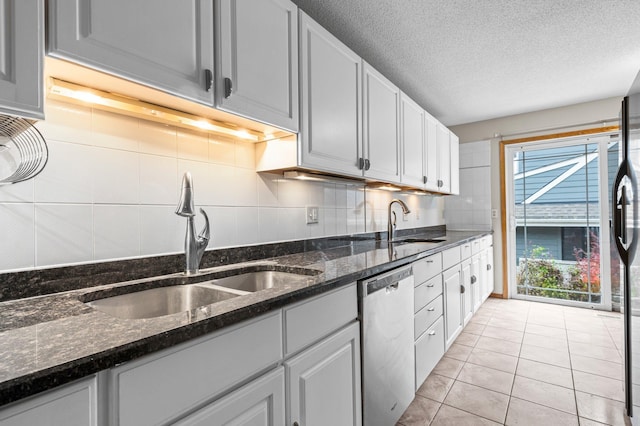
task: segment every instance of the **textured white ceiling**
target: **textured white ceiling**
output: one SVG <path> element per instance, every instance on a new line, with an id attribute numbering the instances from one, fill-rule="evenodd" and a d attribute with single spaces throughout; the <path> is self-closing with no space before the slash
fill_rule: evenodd
<path id="1" fill-rule="evenodd" d="M 350 47 L 446 125 L 455 125 L 623 95 L 627 92 L 640 68 L 640 0 L 293 0 L 301 8 Z"/>

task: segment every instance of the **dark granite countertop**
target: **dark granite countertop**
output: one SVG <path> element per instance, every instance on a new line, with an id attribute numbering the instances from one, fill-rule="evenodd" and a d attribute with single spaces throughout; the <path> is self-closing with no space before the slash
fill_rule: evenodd
<path id="1" fill-rule="evenodd" d="M 160 280 L 140 279 L 0 302 L 0 406 L 174 345 L 297 301 L 412 262 L 418 259 L 487 234 L 487 232 L 447 232 L 442 243 L 409 243 L 388 245 L 386 241 L 367 240 L 356 237 L 346 239 L 343 246 L 315 250 L 206 268 L 199 276 L 187 278 L 182 274 L 167 274 Z M 132 286 L 143 288 L 206 280 L 236 273 L 238 269 L 250 270 L 275 270 L 303 273 L 309 278 L 281 287 L 268 289 L 222 301 L 209 306 L 167 316 L 144 319 L 119 319 L 98 311 L 86 305 L 82 301 L 123 293 Z"/>

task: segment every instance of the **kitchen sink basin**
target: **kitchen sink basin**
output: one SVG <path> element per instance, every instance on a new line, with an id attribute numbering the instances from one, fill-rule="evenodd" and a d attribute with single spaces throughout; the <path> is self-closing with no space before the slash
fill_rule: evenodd
<path id="1" fill-rule="evenodd" d="M 136 291 L 89 301 L 83 300 L 90 307 L 114 317 L 128 319 L 137 319 L 158 317 L 187 311 L 219 302 L 232 298 L 271 288 L 275 288 L 307 280 L 310 276 L 278 271 L 256 271 L 189 284 L 174 285 Z"/>
<path id="2" fill-rule="evenodd" d="M 137 319 L 158 317 L 191 310 L 195 308 L 202 307 L 238 296 L 238 294 L 199 284 L 187 284 L 156 288 L 95 300 L 87 303 L 92 308 L 118 318 Z"/>
<path id="3" fill-rule="evenodd" d="M 287 284 L 298 282 L 308 279 L 308 276 L 285 272 L 275 271 L 258 271 L 231 276 L 213 280 L 206 282 L 217 286 L 247 292 L 254 292 L 275 287 L 280 287 Z"/>

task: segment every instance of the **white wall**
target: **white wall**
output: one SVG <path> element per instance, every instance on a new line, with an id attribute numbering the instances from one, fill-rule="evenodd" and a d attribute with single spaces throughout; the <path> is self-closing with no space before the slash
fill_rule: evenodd
<path id="1" fill-rule="evenodd" d="M 386 230 L 386 205 L 393 195 L 383 191 L 364 191 L 362 185 L 285 180 L 280 175 L 255 173 L 255 145 L 239 141 L 223 140 L 213 136 L 60 102 L 47 101 L 46 119 L 36 125 L 47 141 L 50 152 L 49 162 L 42 173 L 34 179 L 0 188 L 0 221 L 3 236 L 0 240 L 0 271 L 182 252 L 186 221 L 174 214 L 183 172 L 189 171 L 193 174 L 196 206 L 204 208 L 211 220 L 212 241 L 209 247 L 216 248 L 336 235 Z M 406 221 L 399 220 L 399 228 L 444 224 L 442 198 L 428 195 L 401 194 L 412 210 Z M 320 207 L 320 224 L 305 225 L 305 208 L 308 204 Z M 196 220 L 198 230 L 202 225 L 200 214 Z"/>
<path id="2" fill-rule="evenodd" d="M 460 194 L 456 196 L 445 197 L 444 215 L 447 225 L 447 229 L 454 230 L 469 230 L 488 231 L 492 230 L 491 207 L 491 148 L 490 141 L 480 141 L 476 142 L 460 144 Z"/>
<path id="3" fill-rule="evenodd" d="M 465 143 L 483 140 L 490 140 L 491 150 L 491 175 L 489 184 L 491 188 L 491 208 L 497 210 L 498 216 L 492 219 L 494 250 L 495 293 L 502 294 L 503 290 L 503 257 L 501 219 L 500 164 L 500 140 L 505 139 L 511 139 L 546 134 L 551 134 L 601 126 L 618 125 L 617 121 L 620 110 L 622 97 L 616 97 L 563 107 L 516 115 L 485 121 L 454 126 L 450 129 L 460 138 L 461 150 Z"/>

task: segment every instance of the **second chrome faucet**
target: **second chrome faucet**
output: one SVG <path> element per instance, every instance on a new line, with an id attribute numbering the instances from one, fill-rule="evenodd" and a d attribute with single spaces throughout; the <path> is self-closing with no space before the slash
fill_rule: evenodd
<path id="1" fill-rule="evenodd" d="M 200 207 L 200 212 L 204 217 L 205 221 L 205 225 L 201 232 L 196 236 L 194 221 L 196 215 L 194 205 L 194 199 L 192 178 L 190 173 L 186 172 L 183 177 L 181 194 L 175 214 L 187 218 L 187 226 L 185 238 L 185 255 L 186 259 L 185 274 L 190 275 L 198 273 L 200 263 L 210 239 L 209 219 L 205 211 Z"/>

